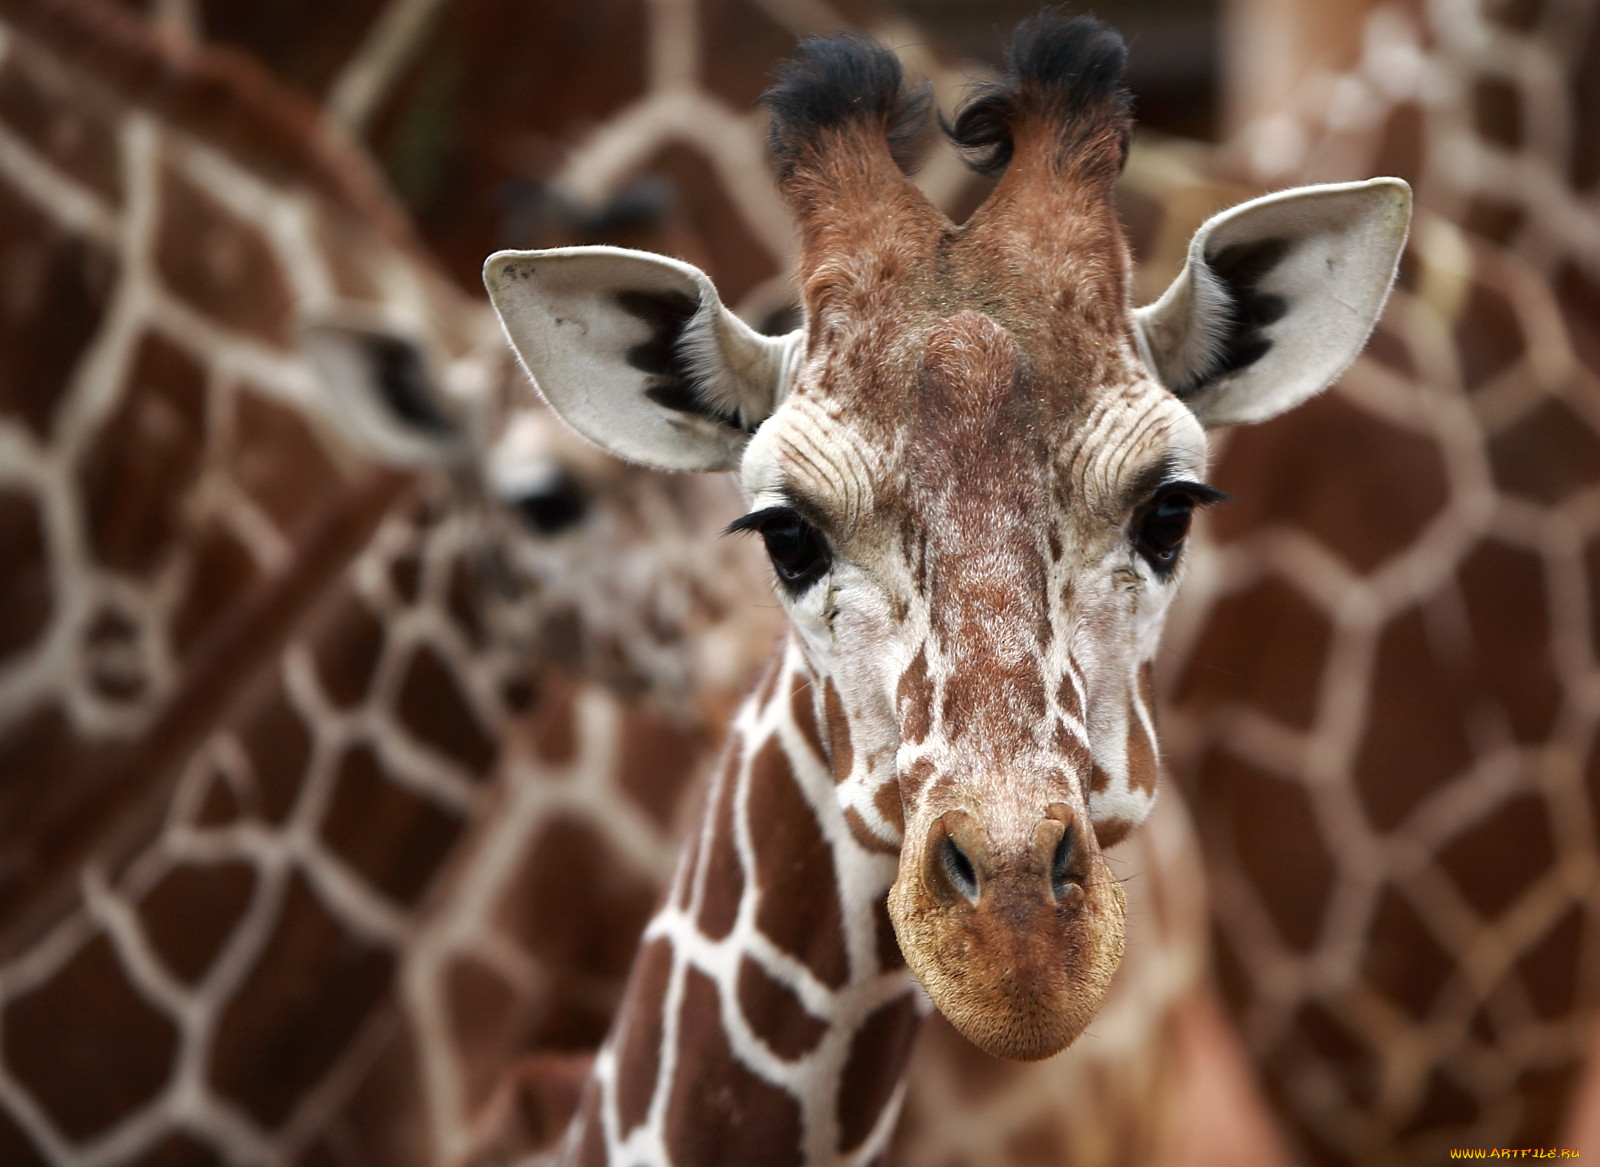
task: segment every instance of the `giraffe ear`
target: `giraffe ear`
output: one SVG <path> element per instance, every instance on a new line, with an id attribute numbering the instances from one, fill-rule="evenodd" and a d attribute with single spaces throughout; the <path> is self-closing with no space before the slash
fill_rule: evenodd
<path id="1" fill-rule="evenodd" d="M 1184 270 L 1158 301 L 1134 312 L 1136 338 L 1148 367 L 1210 427 L 1260 421 L 1292 408 L 1326 388 L 1357 356 L 1378 319 L 1391 288 L 1410 222 L 1411 188 L 1398 178 L 1378 178 L 1362 182 L 1297 188 L 1258 198 L 1216 215 L 1201 226 L 1191 241 Z"/>
<path id="2" fill-rule="evenodd" d="M 492 254 L 484 268 L 485 285 L 513 349 L 551 407 L 581 434 L 619 458 L 663 470 L 716 470 L 736 467 L 751 433 L 774 411 L 786 388 L 800 333 L 774 339 L 759 334 L 724 307 L 708 277 L 689 264 L 652 254 L 608 246 Z"/>
<path id="3" fill-rule="evenodd" d="M 472 404 L 464 395 L 446 392 L 442 361 L 419 336 L 421 331 L 355 308 L 324 315 L 302 326 L 299 339 L 320 381 L 335 422 L 351 441 L 389 462 L 409 466 L 458 463 L 471 456 Z"/>

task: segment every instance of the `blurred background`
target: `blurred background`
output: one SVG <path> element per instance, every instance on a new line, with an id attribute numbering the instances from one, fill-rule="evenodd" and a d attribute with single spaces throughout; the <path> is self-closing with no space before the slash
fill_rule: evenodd
<path id="1" fill-rule="evenodd" d="M 478 273 L 491 250 L 603 243 L 667 252 L 709 272 L 727 304 L 768 333 L 795 328 L 791 223 L 767 176 L 757 98 L 798 38 L 861 27 L 884 39 L 951 113 L 968 82 L 994 74 L 1025 4 L 976 0 L 260 0 L 0 0 L 0 1164 L 500 1164 L 548 1145 L 571 1110 L 572 1062 L 602 1037 L 729 712 L 779 634 L 761 563 L 713 533 L 736 512 L 730 489 L 614 468 L 537 413 L 486 309 Z M 987 1062 L 934 1022 L 923 1036 L 892 1161 L 914 1164 L 1436 1163 L 1457 1146 L 1573 1147 L 1600 1122 L 1593 1050 L 1600 971 L 1600 11 L 1592 0 L 1129 1 L 1095 6 L 1126 37 L 1139 131 L 1118 196 L 1147 302 L 1171 281 L 1205 216 L 1266 189 L 1394 173 L 1413 183 L 1418 211 L 1394 300 L 1367 353 L 1325 397 L 1268 427 L 1219 436 L 1216 483 L 1235 497 L 1199 530 L 1158 680 L 1168 787 L 1155 820 L 1119 852 L 1133 907 L 1128 961 L 1090 1044 L 1029 1070 Z M 932 134 L 916 181 L 958 221 L 989 188 Z"/>
<path id="2" fill-rule="evenodd" d="M 711 195 L 715 152 L 686 143 L 683 127 L 640 146 L 649 156 L 631 157 L 625 182 L 608 173 L 611 216 L 635 222 L 609 221 L 593 209 L 556 205 L 575 179 L 573 157 L 653 87 L 689 84 L 733 111 L 748 110 L 795 39 L 852 26 L 879 29 L 913 58 L 934 58 L 950 71 L 951 96 L 959 95 L 959 79 L 999 67 L 1012 27 L 1033 9 L 1028 4 L 919 0 L 894 6 L 707 3 L 682 13 L 649 4 L 511 6 L 489 3 L 348 4 L 291 6 L 176 3 L 145 14 L 175 39 L 242 50 L 270 70 L 287 89 L 316 104 L 371 151 L 396 196 L 463 287 L 475 291 L 481 256 L 497 247 L 530 246 L 559 232 L 614 241 L 654 213 L 682 219 L 684 232 L 717 240 L 724 250 L 761 254 L 763 239 L 735 211 Z M 1303 12 L 1288 4 L 1144 2 L 1100 6 L 1096 13 L 1122 31 L 1131 48 L 1128 78 L 1144 130 L 1217 143 L 1259 114 L 1281 107 L 1310 72 L 1346 65 L 1358 52 L 1365 4 L 1328 4 Z M 692 22 L 667 41 L 651 36 L 652 21 Z M 752 258 L 750 272 L 727 275 L 736 298 L 762 271 Z M 739 249 L 717 233 L 749 232 Z"/>

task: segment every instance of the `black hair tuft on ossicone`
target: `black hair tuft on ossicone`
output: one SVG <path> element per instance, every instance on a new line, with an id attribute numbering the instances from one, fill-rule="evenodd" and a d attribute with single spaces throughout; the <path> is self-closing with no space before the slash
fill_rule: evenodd
<path id="1" fill-rule="evenodd" d="M 931 103 L 931 84 L 909 92 L 903 87 L 901 65 L 892 51 L 861 33 L 846 33 L 803 41 L 792 58 L 779 67 L 775 82 L 759 100 L 772 114 L 768 146 L 780 179 L 787 178 L 818 132 L 859 119 L 876 119 L 884 125 L 893 159 L 904 171 L 911 168 L 910 148 L 927 121 Z"/>
<path id="2" fill-rule="evenodd" d="M 999 174 L 1008 166 L 1014 150 L 1013 127 L 1023 114 L 1043 115 L 1060 120 L 1065 135 L 1093 116 L 1097 125 L 1110 117 L 1121 128 L 1124 159 L 1131 112 L 1131 96 L 1122 83 L 1127 50 L 1119 34 L 1090 15 L 1071 17 L 1061 8 L 1047 8 L 1017 26 L 1007 58 L 1007 73 L 1001 80 L 976 86 L 953 121 L 944 125 L 973 168 L 985 174 Z"/>

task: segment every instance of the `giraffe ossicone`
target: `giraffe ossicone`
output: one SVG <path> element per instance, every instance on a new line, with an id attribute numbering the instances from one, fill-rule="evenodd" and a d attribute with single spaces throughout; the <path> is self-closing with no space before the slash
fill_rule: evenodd
<path id="1" fill-rule="evenodd" d="M 1153 306 L 1129 305 L 1130 259 L 1111 196 L 1131 131 L 1119 38 L 1093 20 L 1045 13 L 1018 29 L 1007 79 L 977 91 L 952 124 L 956 141 L 1002 177 L 967 223 L 953 224 L 912 186 L 894 155 L 920 113 L 890 52 L 856 35 L 807 42 L 766 98 L 779 186 L 799 222 L 804 328 L 783 338 L 761 338 L 723 307 L 706 276 L 680 261 L 606 247 L 495 254 L 484 281 L 512 346 L 548 403 L 583 435 L 620 457 L 663 469 L 736 470 L 750 512 L 734 526 L 763 536 L 791 623 L 831 776 L 841 828 L 861 851 L 895 858 L 850 869 L 869 886 L 839 886 L 841 896 L 887 904 L 904 958 L 937 1007 L 973 1042 L 996 1055 L 1033 1060 L 1064 1049 L 1093 1017 L 1122 951 L 1122 894 L 1101 853 L 1145 817 L 1154 801 L 1158 763 L 1149 678 L 1192 510 L 1208 503 L 1206 426 L 1267 419 L 1322 391 L 1358 353 L 1384 304 L 1409 224 L 1409 189 L 1397 178 L 1281 192 L 1223 212 L 1197 232 L 1184 273 Z"/>

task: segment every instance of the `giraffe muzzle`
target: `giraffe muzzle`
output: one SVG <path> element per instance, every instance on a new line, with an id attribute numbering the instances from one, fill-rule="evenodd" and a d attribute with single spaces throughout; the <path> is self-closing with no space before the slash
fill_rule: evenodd
<path id="1" fill-rule="evenodd" d="M 1059 1052 L 1081 1032 L 1097 1012 L 1122 952 L 1124 909 L 1122 891 L 1103 860 L 1092 832 L 1069 806 L 1055 802 L 1035 823 L 1006 830 L 965 809 L 948 810 L 929 823 L 918 846 L 908 844 L 888 905 L 906 961 L 936 1005 L 963 1035 L 993 1056 L 1033 1061 Z"/>

